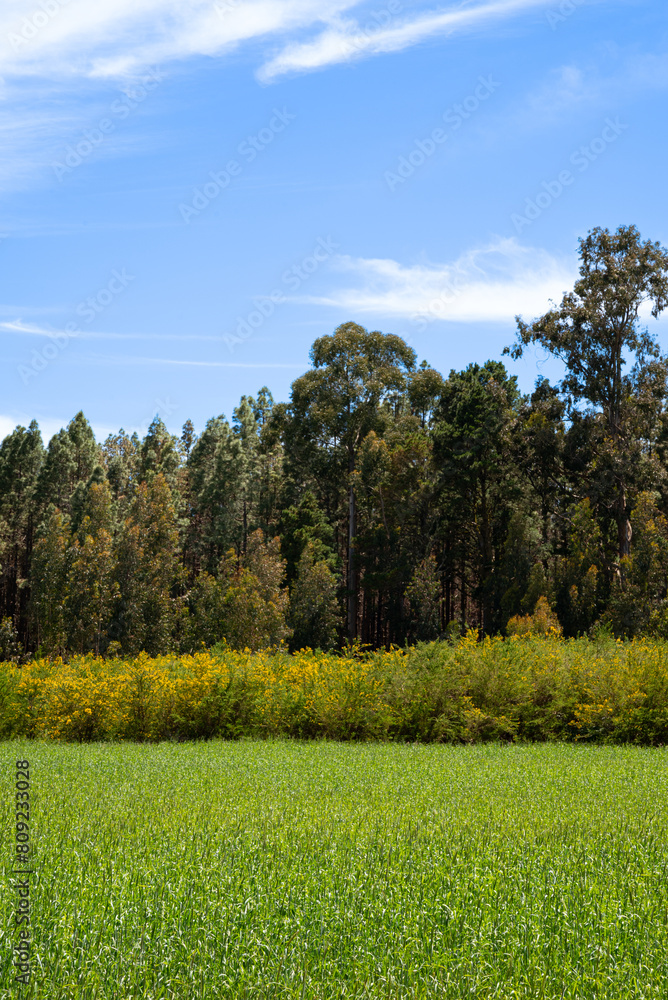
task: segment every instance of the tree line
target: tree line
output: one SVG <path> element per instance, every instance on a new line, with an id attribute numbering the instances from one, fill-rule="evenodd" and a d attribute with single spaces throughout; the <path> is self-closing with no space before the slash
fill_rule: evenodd
<path id="1" fill-rule="evenodd" d="M 614 232 L 597 227 L 579 241 L 579 278 L 560 303 L 532 322 L 518 318 L 516 341 L 504 351 L 515 358 L 536 343 L 563 363 L 563 378 L 555 384 L 541 377 L 530 394 L 523 394 L 500 360 L 474 363 L 445 377 L 417 356 L 402 338 L 347 323 L 312 344 L 310 369 L 294 381 L 288 403 L 275 403 L 266 386 L 254 397 L 242 397 L 231 418 L 213 417 L 198 435 L 189 420 L 178 437 L 156 417 L 143 438 L 120 431 L 99 445 L 82 412 L 44 446 L 37 423 L 15 429 L 0 444 L 0 657 L 93 652 L 106 655 L 192 651 L 225 640 L 237 649 L 277 645 L 329 649 L 357 641 L 377 647 L 439 638 L 477 627 L 481 635 L 505 633 L 519 620 L 530 622 L 538 606 L 571 637 L 605 628 L 619 636 L 668 635 L 668 360 L 641 321 L 647 310 L 656 319 L 668 303 L 668 250 L 623 225 Z"/>

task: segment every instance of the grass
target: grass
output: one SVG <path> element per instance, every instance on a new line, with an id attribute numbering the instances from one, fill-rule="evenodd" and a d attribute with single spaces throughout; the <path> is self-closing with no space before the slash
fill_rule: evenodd
<path id="1" fill-rule="evenodd" d="M 20 995 L 48 1000 L 110 1000 L 176 998 L 295 1000 L 350 998 L 541 998 L 545 1000 L 659 998 L 668 996 L 668 752 L 662 749 L 558 744 L 453 746 L 272 741 L 79 745 L 20 741 L 2 743 L 2 816 L 6 841 L 5 885 L 12 848 L 13 763 L 30 759 L 33 803 L 32 835 L 39 878 L 32 895 L 35 946 L 33 984 Z M 15 937 L 12 894 L 4 893 L 1 997 L 17 996 L 9 964 Z"/>

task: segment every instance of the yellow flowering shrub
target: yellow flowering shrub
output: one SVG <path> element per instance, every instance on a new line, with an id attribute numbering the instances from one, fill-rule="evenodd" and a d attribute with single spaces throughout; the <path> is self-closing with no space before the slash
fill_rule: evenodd
<path id="1" fill-rule="evenodd" d="M 409 649 L 370 651 L 357 647 L 342 654 L 305 650 L 290 655 L 282 649 L 256 652 L 218 648 L 187 655 L 148 656 L 145 652 L 131 659 L 78 656 L 68 661 L 39 659 L 19 667 L 15 662 L 0 663 L 0 734 L 70 741 L 109 740 L 145 741 L 253 736 L 324 737 L 334 739 L 404 739 L 472 742 L 493 739 L 562 739 L 664 743 L 668 738 L 668 643 L 656 641 L 565 640 L 554 631 L 539 635 L 520 631 L 507 638 L 479 638 L 474 630 L 455 643 L 428 643 Z"/>

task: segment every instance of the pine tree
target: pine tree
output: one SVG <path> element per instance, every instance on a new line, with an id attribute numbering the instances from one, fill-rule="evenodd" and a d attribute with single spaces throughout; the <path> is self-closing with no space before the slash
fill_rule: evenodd
<path id="1" fill-rule="evenodd" d="M 177 484 L 177 471 L 181 463 L 180 443 L 174 435 L 170 434 L 161 419 L 157 415 L 153 420 L 141 445 L 139 452 L 138 474 L 140 482 L 148 482 L 152 477 L 162 474 L 173 491 Z"/>
<path id="2" fill-rule="evenodd" d="M 234 434 L 223 415 L 208 420 L 204 430 L 193 447 L 187 466 L 189 497 L 189 523 L 186 536 L 186 564 L 193 577 L 202 569 L 215 574 L 224 553 L 233 545 L 240 552 L 241 535 L 240 500 L 240 486 L 243 482 L 245 462 L 240 436 Z"/>
<path id="3" fill-rule="evenodd" d="M 65 615 L 69 649 L 81 653 L 92 651 L 99 655 L 104 644 L 114 608 L 117 591 L 117 585 L 114 579 L 113 520 L 111 490 L 105 481 L 101 484 L 93 483 L 89 488 L 82 521 L 73 537 L 68 560 L 69 564 L 66 589 L 66 611 Z"/>
<path id="4" fill-rule="evenodd" d="M 179 543 L 178 522 L 171 491 L 164 475 L 158 472 L 148 483 L 141 483 L 137 490 L 130 514 L 120 530 L 116 556 L 116 576 L 119 592 L 118 610 L 110 633 L 112 640 L 120 642 L 125 653 L 134 653 L 144 650 L 154 655 L 169 651 L 180 606 L 179 600 L 173 593 L 179 582 Z"/>
<path id="5" fill-rule="evenodd" d="M 56 508 L 51 508 L 38 532 L 31 563 L 31 607 L 34 633 L 37 645 L 48 655 L 56 656 L 65 654 L 67 640 L 65 613 L 70 542 L 69 519 Z"/>
<path id="6" fill-rule="evenodd" d="M 36 495 L 38 478 L 45 454 L 39 429 L 36 422 L 32 421 L 28 429 L 19 426 L 3 440 L 0 446 L 0 555 L 2 570 L 0 580 L 0 616 L 10 618 L 22 649 L 28 648 L 29 636 L 30 566 L 38 514 Z"/>
<path id="7" fill-rule="evenodd" d="M 66 429 L 61 430 L 51 438 L 44 461 L 42 464 L 36 490 L 37 498 L 45 512 L 53 504 L 69 515 L 71 498 L 77 486 L 88 482 L 96 467 L 102 465 L 103 459 L 102 452 L 96 441 L 91 427 L 81 411 L 70 422 Z"/>

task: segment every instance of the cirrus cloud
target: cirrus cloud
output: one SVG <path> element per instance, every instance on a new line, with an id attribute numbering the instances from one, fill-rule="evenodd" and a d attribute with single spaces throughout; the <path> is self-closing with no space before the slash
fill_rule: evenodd
<path id="1" fill-rule="evenodd" d="M 264 41 L 272 46 L 258 72 L 258 78 L 267 83 L 286 73 L 312 70 L 359 57 L 398 51 L 433 36 L 495 25 L 501 20 L 550 4 L 554 0 L 492 0 L 436 10 L 414 3 L 408 12 L 400 0 L 389 0 L 379 9 L 359 0 L 94 0 L 3 0 L 0 16 L 0 57 L 3 74 L 105 77 L 117 77 L 137 73 L 149 65 L 196 56 L 218 56 L 251 42 Z"/>

